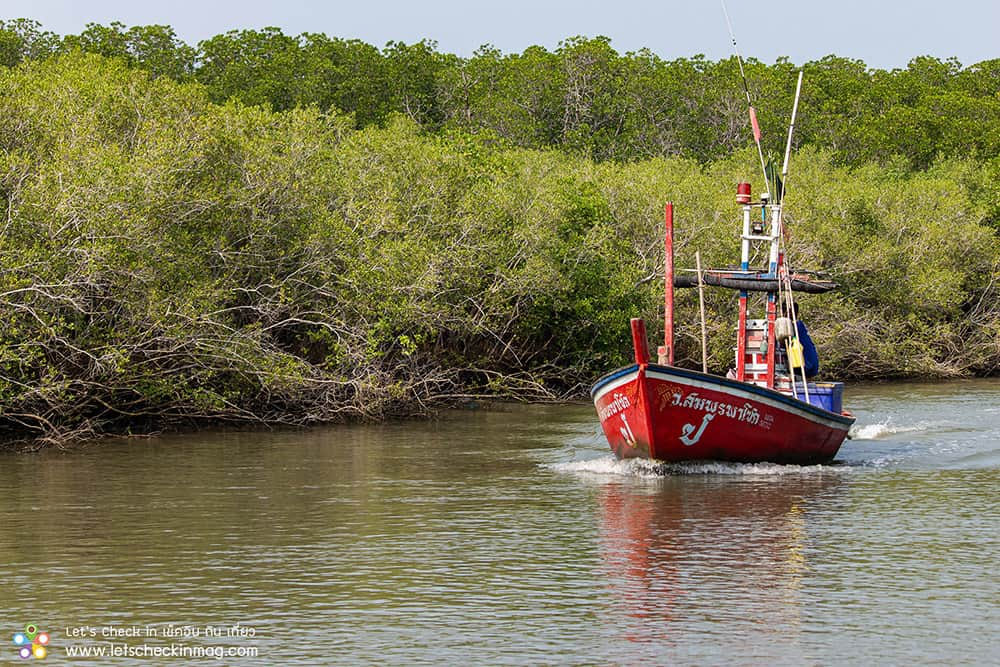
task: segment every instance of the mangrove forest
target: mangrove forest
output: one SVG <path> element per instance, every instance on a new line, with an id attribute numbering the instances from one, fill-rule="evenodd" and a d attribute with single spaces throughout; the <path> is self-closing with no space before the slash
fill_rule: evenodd
<path id="1" fill-rule="evenodd" d="M 217 423 L 287 425 L 418 415 L 484 398 L 547 400 L 583 398 L 595 378 L 629 359 L 628 318 L 662 322 L 663 205 L 675 202 L 678 266 L 738 264 L 736 183 L 760 180 L 737 62 L 696 56 L 668 61 L 647 50 L 620 55 L 606 38 L 569 38 L 552 51 L 537 46 L 509 55 L 487 46 L 467 58 L 439 52 L 434 42 L 371 44 L 318 34 L 286 35 L 277 29 L 232 31 L 189 47 L 167 26 L 90 25 L 79 35 L 57 36 L 31 20 L 0 21 L 0 441 L 56 444 L 102 435 Z M 801 313 L 818 345 L 823 372 L 846 379 L 931 378 L 995 375 L 1000 366 L 1000 59 L 970 65 L 919 55 L 904 69 L 885 71 L 830 55 L 814 63 L 746 62 L 766 148 L 775 157 L 782 153 L 798 68 L 806 72 L 787 193 L 788 257 L 793 268 L 820 270 L 841 288 L 823 298 L 801 297 Z M 723 373 L 732 363 L 736 310 L 730 292 L 708 290 L 709 369 Z M 678 364 L 696 367 L 702 357 L 696 292 L 678 292 Z"/>

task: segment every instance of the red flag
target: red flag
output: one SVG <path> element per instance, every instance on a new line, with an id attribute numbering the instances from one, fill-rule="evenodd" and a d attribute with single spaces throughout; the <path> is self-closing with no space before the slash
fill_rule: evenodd
<path id="1" fill-rule="evenodd" d="M 761 133 L 760 129 L 754 108 L 751 106 L 749 109 L 750 117 L 754 138 L 756 143 L 759 143 L 761 138 Z"/>

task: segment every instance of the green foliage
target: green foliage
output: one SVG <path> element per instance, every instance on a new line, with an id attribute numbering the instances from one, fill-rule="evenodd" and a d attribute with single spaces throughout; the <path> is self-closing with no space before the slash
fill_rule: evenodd
<path id="1" fill-rule="evenodd" d="M 977 201 L 977 192 L 963 184 L 975 181 L 983 166 L 971 161 L 943 161 L 924 173 L 902 174 L 872 166 L 858 171 L 833 167 L 830 154 L 808 152 L 796 158 L 796 183 L 802 192 L 823 192 L 823 197 L 809 198 L 789 195 L 793 235 L 789 252 L 802 265 L 826 269 L 844 288 L 827 313 L 827 298 L 817 301 L 814 311 L 820 320 L 814 338 L 823 342 L 834 368 L 859 377 L 906 375 L 957 375 L 997 368 L 995 356 L 976 353 L 990 346 L 983 341 L 996 331 L 997 311 L 987 303 L 994 299 L 1000 246 Z"/>
<path id="2" fill-rule="evenodd" d="M 111 58 L 120 58 L 131 66 L 141 67 L 154 77 L 165 76 L 181 81 L 189 80 L 194 71 L 196 50 L 179 40 L 171 27 L 162 25 L 134 26 L 130 28 L 119 22 L 112 22 L 108 27 L 90 22 L 80 35 L 67 36 L 60 47 L 64 50 L 77 49 Z"/>
<path id="3" fill-rule="evenodd" d="M 58 36 L 48 31 L 43 31 L 39 22 L 28 19 L 17 19 L 13 20 L 0 20 L 0 65 L 11 67 L 16 65 L 24 60 L 36 60 L 46 58 L 60 48 L 60 40 Z"/>
<path id="4" fill-rule="evenodd" d="M 232 31 L 203 41 L 199 46 L 201 63 L 196 78 L 207 86 L 211 100 L 218 102 L 235 99 L 249 105 L 266 105 L 276 110 L 287 110 L 299 104 L 314 103 L 314 82 L 309 75 L 298 39 L 284 35 L 279 28 L 269 27 L 259 31 L 253 30 Z"/>
<path id="5" fill-rule="evenodd" d="M 230 100 L 282 110 L 314 105 L 325 111 L 351 113 L 358 128 L 384 124 L 394 113 L 405 114 L 429 131 L 480 133 L 525 148 L 556 148 L 599 161 L 632 161 L 658 156 L 684 156 L 707 162 L 727 156 L 750 140 L 746 103 L 735 57 L 711 63 L 702 56 L 665 61 L 648 50 L 619 54 L 606 37 L 566 39 L 553 53 L 535 45 L 520 53 L 505 54 L 487 45 L 467 59 L 440 53 L 434 41 L 390 42 L 383 48 L 312 32 L 290 37 L 277 28 L 231 31 L 203 41 L 195 49 L 180 41 L 169 26 L 88 25 L 81 34 L 60 38 L 27 18 L 0 22 L 0 64 L 11 65 L 74 49 L 118 58 L 155 76 L 201 81 L 216 104 Z M 992 158 L 1000 152 L 1000 101 L 997 97 L 1000 59 L 963 67 L 957 60 L 918 56 L 904 70 L 872 70 L 862 62 L 831 55 L 803 66 L 807 73 L 796 143 L 832 151 L 836 164 L 903 164 L 909 169 L 927 169 L 940 157 Z M 748 57 L 745 64 L 767 151 L 781 154 L 793 96 L 796 67 L 783 58 L 769 65 Z"/>

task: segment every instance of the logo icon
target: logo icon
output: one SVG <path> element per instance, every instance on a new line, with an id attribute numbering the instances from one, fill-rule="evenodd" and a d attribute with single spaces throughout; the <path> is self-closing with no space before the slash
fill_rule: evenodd
<path id="1" fill-rule="evenodd" d="M 682 428 L 682 434 L 679 438 L 685 446 L 692 446 L 700 440 L 709 422 L 715 417 L 715 413 L 708 413 L 704 415 L 700 428 L 695 432 L 696 427 L 691 424 L 685 424 Z M 693 438 L 691 433 L 694 433 Z"/>
<path id="2" fill-rule="evenodd" d="M 20 659 L 28 659 L 33 657 L 37 659 L 44 659 L 48 652 L 47 648 L 50 641 L 50 637 L 49 633 L 39 630 L 37 625 L 33 624 L 27 624 L 22 632 L 15 633 L 13 639 L 14 643 L 17 648 Z"/>

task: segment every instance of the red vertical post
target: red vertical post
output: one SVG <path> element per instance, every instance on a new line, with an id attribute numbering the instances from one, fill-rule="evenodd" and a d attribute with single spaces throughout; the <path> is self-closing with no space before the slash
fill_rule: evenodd
<path id="1" fill-rule="evenodd" d="M 747 292 L 741 292 L 739 299 L 739 309 L 737 339 L 736 364 L 737 381 L 746 381 L 746 346 L 747 306 Z"/>
<path id="2" fill-rule="evenodd" d="M 674 300 L 673 295 L 674 291 L 673 240 L 673 202 L 667 202 L 665 208 L 665 320 L 664 345 L 658 356 L 661 364 L 674 365 L 674 314 L 673 310 Z"/>
<path id="3" fill-rule="evenodd" d="M 630 321 L 635 363 L 641 365 L 649 364 L 649 351 L 646 330 L 644 320 L 640 318 L 632 318 Z"/>
<path id="4" fill-rule="evenodd" d="M 783 262 L 784 254 L 780 249 L 777 255 L 777 261 L 773 272 L 778 281 L 778 291 L 768 293 L 767 304 L 767 341 L 768 345 L 767 356 L 767 388 L 775 389 L 775 364 L 776 350 L 775 321 L 777 317 L 777 308 L 780 297 L 780 287 L 784 272 Z M 790 373 L 793 384 L 794 382 L 794 373 Z"/>

